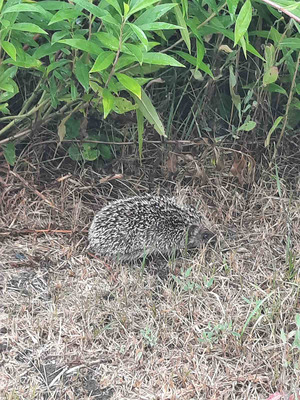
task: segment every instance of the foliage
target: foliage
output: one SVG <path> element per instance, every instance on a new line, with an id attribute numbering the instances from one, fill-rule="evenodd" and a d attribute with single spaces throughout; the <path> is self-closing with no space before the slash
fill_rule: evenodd
<path id="1" fill-rule="evenodd" d="M 265 142 L 268 147 L 273 131 L 281 129 L 280 141 L 286 127 L 294 127 L 297 121 L 300 103 L 296 96 L 300 94 L 299 67 L 300 27 L 300 5 L 292 0 L 272 2 L 278 9 L 259 1 L 217 0 L 197 1 L 177 0 L 160 2 L 156 0 L 133 0 L 126 2 L 118 0 L 103 0 L 99 1 L 75 0 L 68 2 L 42 0 L 38 2 L 14 0 L 0 2 L 1 46 L 0 83 L 0 110 L 3 115 L 0 119 L 0 144 L 5 145 L 4 153 L 8 162 L 13 165 L 15 159 L 12 141 L 15 137 L 15 123 L 18 122 L 18 138 L 22 137 L 20 130 L 26 135 L 32 120 L 39 120 L 39 125 L 54 121 L 58 123 L 59 143 L 66 139 L 66 124 L 72 115 L 79 112 L 86 117 L 88 109 L 93 109 L 107 118 L 110 113 L 123 114 L 134 110 L 137 114 L 140 157 L 142 152 L 144 117 L 161 136 L 165 135 L 165 127 L 143 86 L 152 79 L 156 71 L 169 67 L 192 67 L 194 74 L 200 71 L 205 74 L 205 80 L 217 83 L 221 75 L 227 73 L 229 80 L 229 97 L 233 108 L 224 116 L 232 126 L 233 136 L 237 137 L 241 134 L 257 128 L 258 104 L 266 99 L 282 105 L 279 111 L 282 115 L 272 122 Z M 68 150 L 70 158 L 92 160 L 100 157 L 104 160 L 112 157 L 108 146 L 85 143 L 81 149 L 74 143 Z M 249 59 L 246 85 L 243 72 L 236 69 L 242 56 Z M 217 75 L 212 57 L 219 51 L 226 55 Z M 97 133 L 94 140 L 102 141 Z M 287 14 L 286 19 L 278 10 Z M 218 110 L 222 116 L 221 104 Z"/>

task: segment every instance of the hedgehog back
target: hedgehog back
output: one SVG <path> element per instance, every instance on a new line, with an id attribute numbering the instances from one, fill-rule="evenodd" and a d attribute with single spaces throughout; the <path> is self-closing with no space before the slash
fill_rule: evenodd
<path id="1" fill-rule="evenodd" d="M 185 247 L 186 237 L 189 226 L 194 225 L 200 225 L 201 221 L 200 217 L 192 207 L 186 207 L 177 205 L 174 199 L 149 195 L 141 197 L 138 196 L 123 200 L 117 200 L 102 208 L 95 216 L 89 231 L 90 248 L 98 254 L 121 260 L 132 259 L 141 257 L 145 254 L 149 254 L 157 252 L 162 253 L 169 253 L 176 249 L 181 249 Z"/>

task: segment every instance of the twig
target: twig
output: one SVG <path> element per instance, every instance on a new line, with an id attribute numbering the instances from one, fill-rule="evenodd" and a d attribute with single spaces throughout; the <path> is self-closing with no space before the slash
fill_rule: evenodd
<path id="1" fill-rule="evenodd" d="M 261 0 L 265 3 L 277 9 L 281 12 L 285 13 L 286 14 L 290 17 L 294 19 L 299 23 L 300 23 L 300 18 L 285 8 L 270 0 Z"/>
<path id="2" fill-rule="evenodd" d="M 57 210 L 59 209 L 49 200 L 41 193 L 30 185 L 25 179 L 18 174 L 16 172 L 10 171 L 10 173 L 21 181 L 25 187 L 26 187 L 32 191 L 39 197 L 49 205 L 53 208 Z"/>
<path id="3" fill-rule="evenodd" d="M 15 236 L 31 234 L 57 234 L 61 233 L 66 234 L 82 233 L 86 233 L 89 231 L 87 230 L 75 230 L 55 229 L 23 229 L 19 230 L 13 229 L 12 230 L 0 231 L 0 237 L 3 236 L 7 237 L 8 236 Z"/>

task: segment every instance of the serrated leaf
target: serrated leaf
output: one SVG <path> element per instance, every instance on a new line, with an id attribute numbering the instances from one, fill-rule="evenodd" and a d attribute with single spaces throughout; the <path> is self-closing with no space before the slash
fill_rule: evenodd
<path id="1" fill-rule="evenodd" d="M 254 121 L 249 121 L 245 123 L 239 127 L 237 131 L 250 131 L 254 129 L 256 125 L 256 122 Z"/>
<path id="2" fill-rule="evenodd" d="M 87 65 L 80 60 L 77 60 L 76 64 L 75 62 L 75 75 L 80 84 L 82 85 L 86 92 L 88 92 L 89 88 L 89 69 L 88 65 Z"/>
<path id="3" fill-rule="evenodd" d="M 142 88 L 141 98 L 140 100 L 137 96 L 133 95 L 140 110 L 146 119 L 153 125 L 155 129 L 160 135 L 165 136 L 165 131 L 162 123 L 150 99 L 144 91 Z"/>
<path id="4" fill-rule="evenodd" d="M 104 115 L 104 119 L 105 119 L 112 109 L 114 104 L 114 97 L 107 89 L 103 89 L 102 98 L 103 96 L 103 103 Z"/>
<path id="5" fill-rule="evenodd" d="M 39 33 L 48 35 L 48 34 L 45 30 L 41 29 L 38 25 L 31 23 L 16 23 L 12 26 L 11 30 L 16 30 L 24 32 Z"/>
<path id="6" fill-rule="evenodd" d="M 110 66 L 113 62 L 115 58 L 115 53 L 110 51 L 103 51 L 97 58 L 90 72 L 98 72 L 104 70 Z"/>
<path id="7" fill-rule="evenodd" d="M 4 146 L 4 156 L 7 162 L 12 166 L 14 166 L 16 160 L 15 147 L 15 146 L 13 142 L 9 142 L 8 144 Z"/>
<path id="8" fill-rule="evenodd" d="M 121 84 L 127 89 L 134 94 L 139 98 L 141 98 L 141 87 L 139 83 L 133 78 L 121 73 L 116 73 L 116 76 Z"/>
<path id="9" fill-rule="evenodd" d="M 12 59 L 16 61 L 16 50 L 15 46 L 11 43 L 7 41 L 3 41 L 2 40 L 1 45 L 4 50 Z"/>
<path id="10" fill-rule="evenodd" d="M 234 45 L 236 45 L 244 35 L 246 33 L 251 21 L 252 17 L 252 7 L 251 0 L 246 0 L 240 11 L 235 24 L 234 41 Z"/>

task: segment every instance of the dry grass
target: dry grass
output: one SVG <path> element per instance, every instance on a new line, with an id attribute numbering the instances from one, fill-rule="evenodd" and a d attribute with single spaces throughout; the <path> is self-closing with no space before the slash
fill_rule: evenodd
<path id="1" fill-rule="evenodd" d="M 94 186 L 98 178 L 91 170 L 76 171 L 69 178 L 58 181 L 59 172 L 47 165 L 47 180 L 41 173 L 45 166 L 24 172 L 20 165 L 15 169 L 31 186 L 27 187 L 13 174 L 3 175 L 1 201 L 0 228 L 1 301 L 0 308 L 0 387 L 1 399 L 77 399 L 118 400 L 265 399 L 277 391 L 292 395 L 300 390 L 300 343 L 294 342 L 296 329 L 295 318 L 300 311 L 299 299 L 300 277 L 300 202 L 294 188 L 293 196 L 284 182 L 267 175 L 261 177 L 246 190 L 240 188 L 235 178 L 224 172 L 209 172 L 207 184 L 201 187 L 195 183 L 189 186 L 168 184 L 178 196 L 197 204 L 219 235 L 217 246 L 201 248 L 195 258 L 182 259 L 158 272 L 150 266 L 109 265 L 88 255 L 85 250 L 87 229 L 95 210 L 108 199 L 128 195 L 148 187 L 147 180 L 136 178 Z M 71 230 L 72 234 L 55 232 L 33 233 L 25 229 L 54 229 Z M 56 208 L 50 206 L 32 188 L 43 194 Z M 282 332 L 288 336 L 285 344 Z M 281 196 L 277 195 L 280 183 Z"/>

